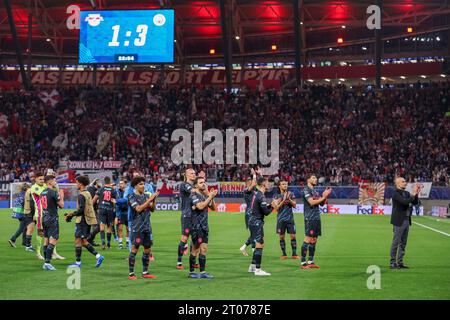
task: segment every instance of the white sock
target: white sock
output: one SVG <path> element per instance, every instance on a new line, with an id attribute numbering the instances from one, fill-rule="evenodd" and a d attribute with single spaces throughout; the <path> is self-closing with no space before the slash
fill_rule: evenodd
<path id="1" fill-rule="evenodd" d="M 118 238 L 120 244 L 121 242 L 122 244 L 122 238 Z"/>
<path id="2" fill-rule="evenodd" d="M 77 265 L 81 265 L 81 261 L 76 261 L 76 263 Z"/>
<path id="3" fill-rule="evenodd" d="M 126 239 L 127 244 L 128 243 L 130 242 L 130 238 L 128 236 Z"/>
<path id="4" fill-rule="evenodd" d="M 98 259 L 101 255 L 98 253 L 97 253 L 95 257 Z"/>

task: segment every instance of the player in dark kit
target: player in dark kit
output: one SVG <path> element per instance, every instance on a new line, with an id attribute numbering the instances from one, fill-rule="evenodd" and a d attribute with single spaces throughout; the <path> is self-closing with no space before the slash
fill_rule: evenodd
<path id="1" fill-rule="evenodd" d="M 217 194 L 217 190 L 208 191 L 204 177 L 197 177 L 194 182 L 194 187 L 190 195 L 190 204 L 192 212 L 191 216 L 192 220 L 191 231 L 191 236 L 193 244 L 189 259 L 190 269 L 189 278 L 204 278 L 211 279 L 214 277 L 205 272 L 206 262 L 206 255 L 208 248 L 208 238 L 209 234 L 208 217 L 208 208 L 215 210 L 214 198 Z M 194 273 L 197 254 L 199 258 L 200 274 Z"/>
<path id="2" fill-rule="evenodd" d="M 43 227 L 44 243 L 43 250 L 45 261 L 43 268 L 45 270 L 55 271 L 56 269 L 51 263 L 51 261 L 54 250 L 59 238 L 58 208 L 64 208 L 64 194 L 61 188 L 58 193 L 55 189 L 56 183 L 54 176 L 48 175 L 44 178 L 47 188 L 41 193 L 40 197 L 43 213 Z"/>
<path id="3" fill-rule="evenodd" d="M 96 224 L 91 226 L 90 229 L 90 233 L 87 239 L 89 243 L 90 243 L 94 246 L 98 246 L 99 245 L 94 242 L 96 236 L 100 231 L 99 219 L 98 212 L 98 203 L 94 203 L 93 205 L 96 218 L 97 222 Z M 98 183 L 99 179 L 95 179 L 87 186 L 86 190 L 90 193 L 92 199 L 93 198 L 94 198 L 97 192 L 100 187 Z"/>
<path id="4" fill-rule="evenodd" d="M 307 181 L 307 185 L 303 191 L 304 212 L 305 230 L 305 236 L 301 251 L 301 269 L 316 268 L 320 267 L 314 263 L 314 256 L 316 248 L 317 239 L 321 234 L 321 222 L 319 205 L 324 205 L 332 191 L 331 188 L 327 188 L 320 197 L 319 193 L 314 188 L 317 184 L 317 177 L 313 174 L 309 174 Z M 308 263 L 306 260 L 306 255 L 309 250 L 309 254 Z"/>
<path id="5" fill-rule="evenodd" d="M 176 268 L 180 270 L 184 269 L 182 264 L 182 260 L 183 254 L 187 254 L 187 243 L 190 235 L 191 227 L 191 210 L 189 197 L 193 189 L 193 184 L 196 177 L 196 172 L 192 169 L 186 169 L 185 174 L 185 180 L 180 186 L 181 216 L 181 239 L 178 246 L 178 258 Z"/>
<path id="6" fill-rule="evenodd" d="M 87 188 L 89 184 L 89 178 L 86 176 L 78 176 L 76 179 L 77 187 L 80 192 L 77 199 L 77 211 L 65 215 L 65 221 L 70 222 L 74 216 L 76 218 L 75 237 L 75 241 L 76 263 L 71 265 L 81 267 L 81 261 L 82 247 L 86 248 L 90 253 L 96 257 L 96 262 L 95 267 L 98 268 L 104 260 L 104 257 L 98 253 L 88 241 L 87 239 L 90 234 L 90 230 L 91 226 L 97 224 L 97 221 L 91 195 Z"/>
<path id="7" fill-rule="evenodd" d="M 144 192 L 145 190 L 145 178 L 141 177 L 134 177 L 131 184 L 135 191 L 128 197 L 129 205 L 132 209 L 131 216 L 131 233 L 132 245 L 129 257 L 129 280 L 137 280 L 134 270 L 136 255 L 141 244 L 144 248 L 144 252 L 142 256 L 143 269 L 142 276 L 144 278 L 153 279 L 157 277 L 148 273 L 148 269 L 153 239 L 152 230 L 150 219 L 151 213 L 155 208 L 155 201 L 159 194 L 159 191 L 150 196 Z"/>
<path id="8" fill-rule="evenodd" d="M 255 171 L 252 167 L 251 172 L 252 177 L 247 178 L 246 183 L 246 187 L 243 193 L 245 204 L 246 202 L 245 221 L 246 229 L 248 230 L 249 229 L 248 222 L 250 218 L 250 213 L 251 201 L 253 196 L 254 190 L 255 185 L 256 187 L 256 182 L 257 174 L 259 174 L 259 170 Z M 249 256 L 246 250 L 247 246 L 251 244 L 254 252 L 255 246 L 255 240 L 254 242 L 250 235 L 247 240 L 240 248 L 241 253 L 245 256 Z"/>
<path id="9" fill-rule="evenodd" d="M 102 249 L 106 248 L 110 249 L 111 245 L 111 241 L 112 229 L 113 228 L 116 214 L 115 212 L 116 194 L 115 190 L 113 188 L 110 177 L 105 177 L 104 180 L 105 185 L 97 190 L 96 194 L 93 199 L 94 204 L 98 202 L 98 214 L 100 225 L 100 233 L 102 244 Z M 107 247 L 105 244 L 105 226 L 107 226 Z"/>
<path id="10" fill-rule="evenodd" d="M 295 197 L 292 193 L 288 191 L 288 182 L 285 180 L 281 180 L 279 186 L 280 193 L 273 198 L 282 200 L 275 209 L 278 211 L 277 216 L 277 222 L 276 231 L 279 235 L 280 241 L 280 245 L 282 252 L 281 260 L 284 260 L 288 258 L 286 252 L 285 236 L 286 230 L 290 235 L 291 241 L 292 255 L 292 259 L 300 259 L 297 253 L 296 228 L 293 213 L 293 209 L 296 205 Z"/>
<path id="11" fill-rule="evenodd" d="M 261 265 L 264 242 L 264 217 L 272 212 L 273 208 L 279 204 L 280 200 L 274 200 L 269 204 L 263 194 L 269 189 L 268 180 L 261 176 L 257 177 L 257 178 L 257 185 L 251 201 L 251 207 L 250 205 L 251 215 L 249 221 L 249 227 L 252 239 L 256 242 L 255 250 L 253 254 L 252 262 L 247 272 L 252 272 L 258 276 L 270 276 L 271 274 L 261 269 Z"/>
<path id="12" fill-rule="evenodd" d="M 125 193 L 126 182 L 122 179 L 119 183 L 119 187 L 116 191 L 116 216 L 118 228 L 117 227 L 118 232 L 119 240 L 118 238 L 119 244 L 119 249 L 123 249 L 123 244 L 122 240 L 123 232 L 123 226 L 125 226 L 126 242 L 126 247 L 129 248 L 129 240 L 128 217 L 128 211 L 127 213 L 128 207 L 128 200 L 124 197 Z"/>

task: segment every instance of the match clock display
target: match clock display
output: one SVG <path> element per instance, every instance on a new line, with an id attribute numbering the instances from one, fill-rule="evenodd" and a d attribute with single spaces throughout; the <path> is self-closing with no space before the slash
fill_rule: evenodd
<path id="1" fill-rule="evenodd" d="M 174 11 L 169 9 L 162 10 L 122 10 L 100 11 L 80 11 L 79 64 L 110 63 L 173 63 L 174 41 Z"/>

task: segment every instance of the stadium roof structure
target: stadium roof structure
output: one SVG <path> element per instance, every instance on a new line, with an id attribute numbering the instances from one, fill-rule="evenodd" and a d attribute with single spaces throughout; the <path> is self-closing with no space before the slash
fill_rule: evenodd
<path id="1" fill-rule="evenodd" d="M 223 63 L 225 42 L 222 30 L 227 30 L 232 58 L 230 63 L 293 61 L 295 54 L 295 14 L 294 5 L 298 4 L 300 49 L 302 65 L 311 61 L 329 60 L 365 61 L 373 59 L 375 48 L 375 31 L 367 29 L 366 22 L 368 17 L 367 8 L 373 4 L 382 4 L 382 27 L 383 57 L 437 56 L 446 57 L 450 55 L 448 42 L 450 38 L 450 0 L 244 0 L 204 0 L 200 1 L 176 0 L 135 0 L 131 1 L 111 0 L 9 0 L 23 56 L 26 56 L 29 49 L 33 63 L 49 64 L 76 63 L 78 54 L 78 30 L 69 30 L 66 24 L 69 5 L 78 5 L 82 10 L 103 9 L 140 9 L 175 8 L 176 21 L 175 64 Z M 1 63 L 15 63 L 16 59 L 13 40 L 3 0 L 0 6 Z M 224 5 L 226 26 L 222 25 L 221 1 Z M 29 17 L 31 13 L 31 38 L 29 39 Z M 214 49 L 215 53 L 210 55 L 210 49 Z"/>

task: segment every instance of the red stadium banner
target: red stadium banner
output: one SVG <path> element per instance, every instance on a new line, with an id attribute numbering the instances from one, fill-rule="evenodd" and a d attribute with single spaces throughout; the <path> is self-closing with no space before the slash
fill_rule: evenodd
<path id="1" fill-rule="evenodd" d="M 243 193 L 243 192 L 245 188 L 245 183 L 243 182 L 220 182 L 220 188 L 221 194 L 233 194 L 237 193 L 239 194 Z"/>
<path id="2" fill-rule="evenodd" d="M 258 87 L 262 78 L 264 89 L 273 88 L 277 90 L 280 86 L 280 81 L 286 81 L 294 76 L 295 69 L 244 69 L 232 71 L 232 81 L 234 85 L 248 85 L 252 87 Z M 336 79 L 340 78 L 355 79 L 363 77 L 370 78 L 375 77 L 375 65 L 363 65 L 359 66 L 302 67 L 302 79 L 323 79 L 327 78 Z M 72 86 L 93 84 L 93 71 L 61 71 L 37 71 L 33 71 L 31 76 L 33 85 L 55 85 Z M 417 63 L 389 64 L 382 65 L 382 75 L 387 77 L 423 75 L 435 75 L 443 73 L 443 67 L 442 62 L 421 62 Z M 215 85 L 221 86 L 226 84 L 225 70 L 189 70 L 184 72 L 184 85 L 204 86 Z M 122 77 L 122 84 L 130 86 L 141 86 L 157 84 L 160 77 L 159 71 L 147 70 L 149 71 L 124 71 Z M 97 85 L 114 85 L 118 83 L 119 71 L 109 71 L 97 70 Z M 183 84 L 181 70 L 165 70 L 165 84 L 169 86 L 177 86 Z M 16 70 L 4 71 L 4 76 L 11 81 L 21 81 L 20 73 Z"/>
<path id="3" fill-rule="evenodd" d="M 168 180 L 162 179 L 158 179 L 157 183 L 156 188 L 159 191 L 160 195 L 167 195 L 171 196 L 172 195 L 179 194 L 179 188 L 182 182 L 180 181 Z M 212 189 L 219 190 L 219 183 L 217 182 L 208 182 L 207 185 L 209 191 L 214 190 Z"/>

